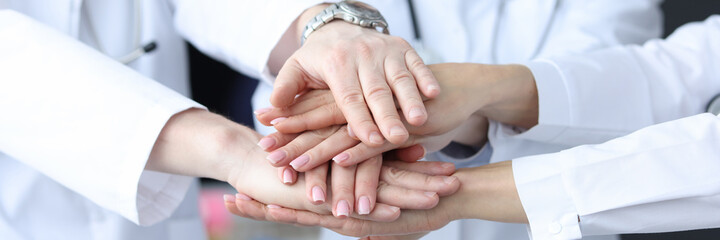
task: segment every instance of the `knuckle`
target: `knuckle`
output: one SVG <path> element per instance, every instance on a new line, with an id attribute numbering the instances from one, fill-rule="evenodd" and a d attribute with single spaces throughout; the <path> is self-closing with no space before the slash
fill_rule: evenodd
<path id="1" fill-rule="evenodd" d="M 394 88 L 399 85 L 405 84 L 409 84 L 412 82 L 414 86 L 414 79 L 412 74 L 409 70 L 405 69 L 404 69 L 396 71 L 392 74 L 389 80 L 389 82 L 393 88 Z"/>
<path id="2" fill-rule="evenodd" d="M 406 173 L 405 171 L 392 167 L 388 167 L 387 175 L 388 179 L 389 180 L 394 181 L 398 181 L 405 177 Z"/>
<path id="3" fill-rule="evenodd" d="M 337 194 L 339 198 L 342 198 L 344 196 L 348 196 L 352 197 L 353 192 L 354 188 L 352 185 L 353 184 L 341 184 L 333 186 L 333 192 Z"/>
<path id="4" fill-rule="evenodd" d="M 367 59 L 372 57 L 374 52 L 373 47 L 370 42 L 364 41 L 360 41 L 356 43 L 355 43 L 354 47 L 359 56 Z"/>
<path id="5" fill-rule="evenodd" d="M 396 36 L 391 36 L 390 35 L 389 40 L 392 44 L 399 45 L 403 47 L 407 47 L 407 48 L 411 47 L 410 45 L 404 38 Z"/>
<path id="6" fill-rule="evenodd" d="M 331 63 L 327 65 L 331 66 L 345 66 L 349 58 L 349 51 L 342 45 L 336 45 L 327 56 L 328 56 L 328 62 Z"/>
<path id="7" fill-rule="evenodd" d="M 364 98 L 362 94 L 359 90 L 352 89 L 344 90 L 341 98 L 343 104 L 350 105 L 364 104 Z"/>
<path id="8" fill-rule="evenodd" d="M 390 112 L 381 116 L 380 115 L 380 120 L 379 122 L 389 123 L 396 122 L 401 122 L 400 118 L 397 114 L 397 112 Z"/>
<path id="9" fill-rule="evenodd" d="M 365 92 L 368 100 L 377 100 L 389 98 L 393 95 L 392 94 L 389 88 L 382 86 L 374 86 L 370 88 Z"/>

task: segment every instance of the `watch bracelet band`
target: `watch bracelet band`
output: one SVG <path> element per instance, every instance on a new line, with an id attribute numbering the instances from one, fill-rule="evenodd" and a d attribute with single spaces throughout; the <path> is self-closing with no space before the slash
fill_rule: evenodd
<path id="1" fill-rule="evenodd" d="M 330 6 L 324 9 L 312 19 L 306 25 L 301 38 L 301 47 L 304 43 L 304 42 L 310 34 L 323 25 L 335 19 L 334 18 L 334 10 L 339 8 L 337 4 L 331 4 Z"/>
<path id="2" fill-rule="evenodd" d="M 308 38 L 311 33 L 328 23 L 334 20 L 336 20 L 335 15 L 335 11 L 340 9 L 337 3 L 334 3 L 324 9 L 307 23 L 304 29 L 303 33 L 301 37 L 301 46 L 304 45 L 305 40 Z M 382 32 L 386 34 L 390 34 L 385 23 Z M 372 27 L 376 27 L 374 23 Z M 349 20 L 345 22 L 350 22 Z"/>

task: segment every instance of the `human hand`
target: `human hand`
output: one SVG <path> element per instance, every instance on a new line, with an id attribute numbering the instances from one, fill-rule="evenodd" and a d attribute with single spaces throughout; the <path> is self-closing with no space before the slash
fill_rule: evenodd
<path id="1" fill-rule="evenodd" d="M 473 168 L 462 169 L 453 174 L 460 179 L 463 187 L 455 194 L 442 198 L 435 208 L 424 210 L 405 210 L 398 219 L 389 223 L 383 223 L 349 218 L 345 219 L 338 219 L 330 215 L 324 215 L 298 210 L 286 208 L 270 208 L 261 202 L 250 200 L 238 200 L 225 203 L 227 209 L 235 214 L 251 217 L 260 220 L 311 226 L 322 226 L 345 235 L 361 237 L 380 235 L 423 233 L 438 229 L 450 222 L 459 219 L 483 219 L 493 221 L 526 223 L 527 219 L 519 199 L 512 174 L 512 163 L 509 161 Z"/>
<path id="2" fill-rule="evenodd" d="M 375 180 L 380 175 L 380 181 L 377 188 L 367 189 L 365 191 L 378 191 L 372 195 L 377 195 L 377 203 L 363 215 L 352 214 L 353 200 L 352 196 L 358 188 L 352 188 L 354 182 L 346 183 L 351 187 L 339 187 L 338 194 L 345 193 L 351 197 L 334 201 L 332 206 L 328 203 L 322 203 L 306 201 L 303 198 L 312 196 L 315 185 L 320 179 L 307 179 L 301 174 L 297 176 L 297 184 L 291 186 L 283 184 L 275 180 L 272 173 L 277 170 L 261 159 L 267 154 L 258 149 L 252 151 L 242 167 L 234 167 L 230 174 L 229 181 L 238 191 L 264 202 L 287 207 L 295 206 L 301 209 L 308 209 L 314 212 L 331 213 L 339 217 L 361 217 L 367 219 L 386 221 L 395 215 L 390 214 L 391 210 L 399 208 L 404 209 L 425 209 L 433 207 L 437 203 L 439 196 L 435 192 L 442 194 L 451 194 L 459 188 L 459 181 L 454 177 L 442 176 L 451 174 L 454 170 L 454 166 L 442 163 L 406 166 L 401 163 L 389 163 L 382 167 L 381 171 L 375 174 Z M 335 177 L 331 176 L 329 186 L 334 190 L 336 184 L 343 184 L 344 179 L 336 181 Z M 439 176 L 433 176 L 412 172 L 414 170 L 421 170 L 427 173 L 442 174 Z M 334 199 L 332 191 L 327 191 L 327 197 Z M 344 206 L 337 203 L 343 200 L 347 201 Z M 332 174 L 336 173 L 335 167 Z M 322 182 L 326 182 L 323 177 Z"/>
<path id="3" fill-rule="evenodd" d="M 394 95 L 406 120 L 412 125 L 422 125 L 428 117 L 419 92 L 431 98 L 439 94 L 440 87 L 432 74 L 409 44 L 401 38 L 380 33 L 373 29 L 365 28 L 341 21 L 334 21 L 321 27 L 308 37 L 304 45 L 290 56 L 278 72 L 270 102 L 276 107 L 285 107 L 290 105 L 297 94 L 310 89 L 331 89 L 334 99 L 339 103 L 339 108 L 347 118 L 350 125 L 358 134 L 358 138 L 369 145 L 376 146 L 384 143 L 384 138 L 393 143 L 402 143 L 409 136 L 395 108 Z M 303 14 L 312 15 L 318 13 L 311 11 Z M 298 24 L 305 24 L 302 16 Z"/>
<path id="4" fill-rule="evenodd" d="M 427 109 L 433 113 L 428 119 L 427 123 L 420 127 L 407 125 L 411 135 L 408 140 L 400 144 L 386 143 L 378 147 L 361 144 L 350 135 L 355 131 L 344 131 L 337 124 L 344 123 L 344 117 L 328 91 L 322 90 L 311 91 L 298 97 L 293 105 L 283 109 L 276 108 L 259 111 L 257 115 L 259 121 L 265 124 L 272 124 L 280 133 L 271 134 L 262 139 L 258 144 L 268 150 L 274 150 L 270 156 L 283 156 L 283 158 L 271 158 L 273 165 L 280 166 L 291 164 L 298 172 L 310 169 L 332 158 L 342 166 L 352 165 L 385 151 L 396 148 L 422 143 L 436 151 L 453 140 L 461 137 L 474 144 L 481 144 L 486 139 L 487 119 L 477 113 L 485 101 L 482 92 L 488 90 L 476 87 L 474 82 L 477 71 L 469 64 L 438 64 L 430 66 L 445 91 L 434 99 L 426 101 Z M 315 131 L 299 134 L 295 134 L 310 129 L 320 129 Z M 464 123 L 471 128 L 459 128 Z M 460 132 L 471 137 L 461 136 Z M 304 161 L 291 161 L 297 158 Z M 354 148 L 343 153 L 342 150 Z M 274 119 L 284 119 L 279 122 Z M 298 162 L 304 163 L 299 167 Z"/>

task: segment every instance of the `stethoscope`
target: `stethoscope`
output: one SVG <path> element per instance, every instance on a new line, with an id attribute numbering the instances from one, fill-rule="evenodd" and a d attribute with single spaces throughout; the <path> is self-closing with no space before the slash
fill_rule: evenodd
<path id="1" fill-rule="evenodd" d="M 142 25 L 143 11 L 140 0 L 134 0 L 134 16 L 135 20 L 134 33 L 133 50 L 126 54 L 119 57 L 112 57 L 117 61 L 126 65 L 131 63 L 146 54 L 156 50 L 157 46 L 156 41 L 151 41 L 147 44 L 141 45 L 140 40 Z M 104 48 L 100 42 L 86 7 L 83 7 L 82 10 L 88 20 L 88 30 L 99 51 L 108 56 L 111 56 Z"/>
<path id="2" fill-rule="evenodd" d="M 715 115 L 720 115 L 720 94 L 718 94 L 709 102 L 706 108 L 706 111 Z"/>
<path id="3" fill-rule="evenodd" d="M 407 0 L 412 25 L 414 34 L 414 42 L 413 46 L 420 56 L 422 57 L 426 64 L 441 63 L 442 59 L 439 54 L 434 53 L 431 49 L 424 46 L 421 33 L 417 19 L 416 12 L 412 0 Z M 498 16 L 493 27 L 493 36 L 490 49 L 491 53 L 491 63 L 498 63 L 497 50 L 498 34 L 500 22 L 499 16 L 504 12 L 505 6 L 505 1 L 500 1 L 497 10 L 496 16 Z M 551 29 L 551 24 L 548 24 L 545 28 L 538 44 L 530 59 L 536 58 L 540 53 L 541 48 L 547 39 Z M 560 1 L 556 1 L 552 14 L 549 21 L 551 23 L 554 21 Z"/>

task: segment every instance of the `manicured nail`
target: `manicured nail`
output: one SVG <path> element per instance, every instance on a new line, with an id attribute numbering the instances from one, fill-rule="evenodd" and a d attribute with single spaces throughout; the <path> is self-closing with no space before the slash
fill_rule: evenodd
<path id="1" fill-rule="evenodd" d="M 273 120 L 269 123 L 271 123 L 271 125 L 275 125 L 282 121 L 288 119 L 285 117 L 281 117 L 277 118 Z"/>
<path id="2" fill-rule="evenodd" d="M 443 181 L 447 184 L 448 184 L 448 185 L 453 183 L 453 182 L 457 180 L 457 177 L 452 176 L 448 177 L 446 176 L 447 177 L 443 177 Z"/>
<path id="3" fill-rule="evenodd" d="M 380 134 L 377 132 L 371 132 L 369 136 L 369 139 L 371 143 L 378 144 L 382 144 L 384 141 Z"/>
<path id="4" fill-rule="evenodd" d="M 277 209 L 282 208 L 278 205 L 272 204 L 267 205 L 267 208 L 273 209 Z"/>
<path id="5" fill-rule="evenodd" d="M 411 109 L 409 113 L 409 118 L 413 118 L 412 119 L 421 117 L 425 114 L 422 108 L 418 107 L 415 107 Z"/>
<path id="6" fill-rule="evenodd" d="M 439 93 L 440 89 L 440 87 L 438 85 L 432 84 L 427 87 L 427 89 L 428 93 L 432 95 L 438 93 Z"/>
<path id="7" fill-rule="evenodd" d="M 349 216 L 349 205 L 347 201 L 345 200 L 340 200 L 337 205 L 336 209 L 337 215 L 338 217 L 343 216 Z"/>
<path id="8" fill-rule="evenodd" d="M 254 114 L 257 115 L 263 114 L 271 111 L 273 109 L 269 107 L 268 108 L 264 108 L 258 109 L 254 111 Z"/>
<path id="9" fill-rule="evenodd" d="M 281 161 L 286 157 L 286 153 L 282 150 L 277 150 L 272 152 L 265 158 L 274 164 L 276 164 Z"/>
<path id="10" fill-rule="evenodd" d="M 348 153 L 342 152 L 344 153 L 340 153 L 331 159 L 337 163 L 340 163 L 349 159 L 350 155 Z"/>
<path id="11" fill-rule="evenodd" d="M 296 170 L 303 166 L 309 162 L 309 157 L 306 155 L 301 155 L 301 156 L 297 158 L 290 162 L 290 165 Z"/>
<path id="12" fill-rule="evenodd" d="M 228 194 L 224 194 L 223 197 L 224 201 L 229 202 L 233 202 L 234 204 L 235 200 L 235 196 Z"/>
<path id="13" fill-rule="evenodd" d="M 347 127 L 348 135 L 352 138 L 357 139 L 357 137 L 353 131 L 352 131 L 350 126 L 348 123 Z"/>
<path id="14" fill-rule="evenodd" d="M 437 194 L 434 192 L 424 192 L 424 196 L 425 195 L 429 197 L 433 197 Z"/>
<path id="15" fill-rule="evenodd" d="M 283 183 L 289 184 L 287 183 L 292 183 L 292 178 L 293 178 L 291 170 L 286 168 L 283 172 Z"/>
<path id="16" fill-rule="evenodd" d="M 270 148 L 276 144 L 276 142 L 274 138 L 270 137 L 265 137 L 261 139 L 257 144 L 259 146 L 264 150 L 266 150 Z"/>
<path id="17" fill-rule="evenodd" d="M 363 197 L 360 197 L 358 205 L 358 213 L 361 215 L 366 215 L 370 213 L 370 202 L 368 197 L 365 196 L 361 196 Z"/>
<path id="18" fill-rule="evenodd" d="M 313 201 L 319 203 L 325 202 L 325 195 L 321 187 L 317 186 L 314 186 L 312 189 L 312 193 Z"/>
<path id="19" fill-rule="evenodd" d="M 395 126 L 390 129 L 390 135 L 394 136 L 398 136 L 407 135 L 407 133 L 403 127 L 397 126 Z"/>
<path id="20" fill-rule="evenodd" d="M 243 200 L 248 201 L 253 199 L 251 198 L 247 195 L 240 193 L 238 193 L 234 196 L 238 199 L 239 199 Z"/>

